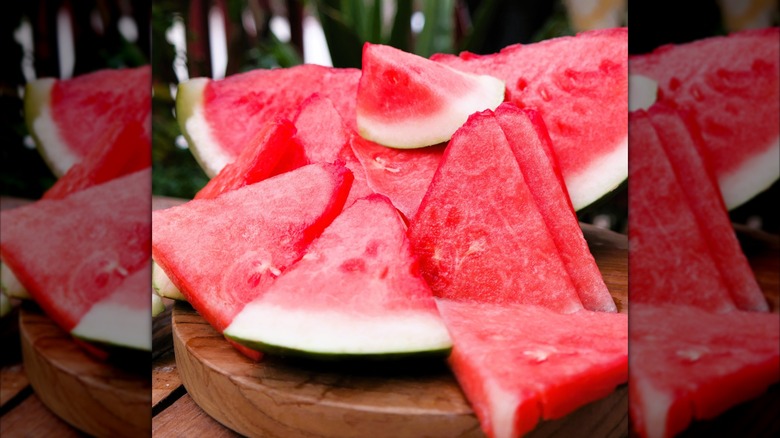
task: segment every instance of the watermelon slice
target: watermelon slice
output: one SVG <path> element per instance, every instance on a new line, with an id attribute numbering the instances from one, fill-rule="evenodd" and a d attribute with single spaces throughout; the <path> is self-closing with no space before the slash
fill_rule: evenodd
<path id="1" fill-rule="evenodd" d="M 630 115 L 631 143 L 629 189 L 631 195 L 629 199 L 629 275 L 631 279 L 630 298 L 632 303 L 667 304 L 684 304 L 719 312 L 734 310 L 735 306 L 726 284 L 710 252 L 708 241 L 710 237 L 704 234 L 698 225 L 696 215 L 692 208 L 646 112 L 638 111 Z M 724 214 L 717 211 L 710 211 L 703 214 Z M 705 180 L 698 183 L 705 184 L 709 181 Z"/>
<path id="2" fill-rule="evenodd" d="M 496 111 L 496 118 L 507 138 L 538 208 L 545 219 L 560 256 L 585 308 L 589 310 L 598 311 L 617 312 L 616 306 L 609 292 L 585 240 L 569 198 L 545 125 L 538 113 L 533 110 L 521 110 L 511 103 L 501 105 Z"/>
<path id="3" fill-rule="evenodd" d="M 4 263 L 0 262 L 0 286 L 4 295 L 15 298 L 24 299 L 30 299 L 32 298 L 13 272 Z"/>
<path id="4" fill-rule="evenodd" d="M 632 56 L 629 61 L 632 74 L 642 75 L 659 83 L 659 100 L 692 112 L 699 126 L 726 204 L 729 210 L 740 205 L 768 187 L 780 177 L 780 80 L 780 29 L 776 28 L 745 31 L 725 37 L 715 37 L 677 46 L 664 46 L 649 54 Z"/>
<path id="5" fill-rule="evenodd" d="M 147 350 L 151 349 L 151 338 L 143 336 L 140 328 L 148 325 L 149 312 L 148 289 L 148 270 L 144 287 L 138 288 L 136 272 L 149 266 L 149 206 L 151 175 L 148 169 L 75 193 L 60 200 L 44 200 L 1 213 L 0 255 L 3 261 L 16 275 L 20 282 L 46 313 L 66 331 L 91 340 L 122 345 Z M 128 326 L 136 325 L 140 330 L 131 330 L 125 337 L 115 338 L 116 332 L 92 325 L 75 330 L 87 316 L 98 321 L 128 321 Z M 128 299 L 111 306 L 104 306 L 105 302 L 115 302 L 111 297 L 117 290 L 123 290 Z M 134 301 L 134 294 L 142 295 L 143 301 Z"/>
<path id="6" fill-rule="evenodd" d="M 419 353 L 448 353 L 451 345 L 447 331 L 437 312 L 431 291 L 417 270 L 405 232 L 405 226 L 392 204 L 382 195 L 373 195 L 357 201 L 336 218 L 320 237 L 311 244 L 304 257 L 240 312 L 225 331 L 226 336 L 249 347 L 265 351 L 282 351 L 288 354 L 323 355 L 330 357 L 368 357 L 378 355 L 407 355 Z"/>
<path id="7" fill-rule="evenodd" d="M 501 305 L 437 300 L 438 307 L 452 336 L 454 346 L 449 362 L 463 390 L 475 411 L 486 434 L 494 438 L 517 437 L 533 429 L 539 420 L 561 418 L 583 405 L 606 396 L 628 379 L 628 319 L 626 314 L 581 311 L 565 315 L 538 306 L 524 305 Z"/>
<path id="8" fill-rule="evenodd" d="M 703 150 L 696 126 L 691 122 L 686 122 L 677 111 L 660 105 L 655 105 L 647 112 L 679 182 L 686 195 L 686 199 L 697 220 L 697 225 L 706 239 L 710 252 L 736 307 L 743 310 L 768 311 L 768 306 L 766 300 L 740 246 L 719 192 L 717 182 L 708 163 L 699 154 Z"/>
<path id="9" fill-rule="evenodd" d="M 12 309 L 12 305 L 10 299 L 4 294 L 0 294 L 0 318 L 1 318 L 10 313 Z"/>
<path id="10" fill-rule="evenodd" d="M 186 298 L 172 282 L 165 272 L 156 262 L 153 262 L 152 267 L 152 286 L 155 292 L 161 297 L 182 301 L 186 301 Z"/>
<path id="11" fill-rule="evenodd" d="M 453 136 L 419 210 L 410 225 L 409 235 L 415 252 L 420 258 L 421 271 L 437 297 L 456 300 L 477 299 L 481 302 L 496 304 L 516 303 L 541 305 L 563 313 L 570 313 L 583 309 L 582 304 L 547 226 L 502 129 L 490 111 L 474 114 Z"/>
<path id="12" fill-rule="evenodd" d="M 506 99 L 521 108 L 535 108 L 545 121 L 574 207 L 579 210 L 616 188 L 628 176 L 627 92 L 628 88 L 627 61 L 627 28 L 583 32 L 574 37 L 562 37 L 527 45 L 512 45 L 494 55 L 479 56 L 466 52 L 457 57 L 450 55 L 433 55 L 433 60 L 469 73 L 493 75 L 507 83 Z"/>
<path id="13" fill-rule="evenodd" d="M 708 419 L 716 417 L 731 407 L 758 396 L 771 385 L 780 381 L 780 316 L 772 313 L 734 311 L 724 314 L 715 314 L 690 306 L 660 306 L 633 304 L 632 309 L 630 341 L 631 348 L 629 389 L 630 399 L 630 415 L 636 432 L 642 437 L 654 438 L 671 437 L 685 429 L 693 419 Z"/>
<path id="14" fill-rule="evenodd" d="M 219 81 L 198 78 L 179 84 L 176 107 L 177 119 L 195 157 L 208 176 L 213 177 L 228 163 L 234 161 L 252 137 L 253 131 L 247 127 L 260 126 L 279 117 L 292 119 L 301 103 L 313 93 L 318 93 L 331 100 L 348 125 L 354 129 L 355 109 L 355 96 L 361 71 L 354 69 L 336 69 L 313 65 L 302 65 L 286 69 L 256 70 L 232 76 Z"/>
<path id="15" fill-rule="evenodd" d="M 156 293 L 152 293 L 152 317 L 156 317 L 165 311 L 165 306 L 162 300 L 161 296 Z"/>
<path id="16" fill-rule="evenodd" d="M 28 83 L 25 90 L 25 120 L 40 152 L 47 164 L 55 175 L 62 176 L 74 164 L 82 160 L 92 148 L 106 144 L 103 136 L 132 122 L 140 123 L 144 130 L 142 137 L 146 145 L 151 143 L 151 66 L 144 66 L 132 69 L 102 70 L 68 80 L 42 79 Z"/>
<path id="17" fill-rule="evenodd" d="M 362 73 L 357 94 L 357 127 L 361 136 L 382 145 L 399 148 L 418 148 L 448 141 L 452 135 L 466 120 L 471 113 L 487 109 L 493 110 L 504 100 L 505 84 L 492 76 L 467 74 L 410 53 L 388 46 L 365 43 L 362 55 Z"/>
<path id="18" fill-rule="evenodd" d="M 338 215 L 346 199 L 352 177 L 346 168 L 337 165 L 313 164 L 224 194 L 214 199 L 193 200 L 183 205 L 156 211 L 152 214 L 153 232 L 152 253 L 155 260 L 196 310 L 221 334 L 245 305 L 267 290 L 277 277 L 303 255 L 307 245 Z"/>

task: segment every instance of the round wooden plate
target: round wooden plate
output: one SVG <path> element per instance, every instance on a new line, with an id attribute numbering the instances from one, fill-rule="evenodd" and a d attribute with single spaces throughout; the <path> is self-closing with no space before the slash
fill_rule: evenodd
<path id="1" fill-rule="evenodd" d="M 48 408 L 65 421 L 80 430 L 94 436 L 130 437 L 149 436 L 151 432 L 151 379 L 148 369 L 149 358 L 144 368 L 137 366 L 132 370 L 95 359 L 84 352 L 69 336 L 33 305 L 27 304 L 20 309 L 19 320 L 23 365 L 29 381 L 37 395 Z"/>
<path id="2" fill-rule="evenodd" d="M 186 303 L 177 303 L 172 313 L 172 330 L 178 372 L 189 394 L 204 411 L 230 429 L 250 437 L 374 437 L 484 437 L 479 424 L 453 376 L 442 361 L 422 363 L 357 363 L 348 365 L 294 361 L 267 356 L 259 363 L 251 362 L 232 347 Z M 595 436 L 614 437 L 628 436 L 627 387 L 622 385 L 608 397 L 590 404 L 560 420 L 543 422 L 528 436 L 541 437 Z M 627 312 L 627 240 L 625 236 L 583 225 L 587 240 L 620 311 Z"/>

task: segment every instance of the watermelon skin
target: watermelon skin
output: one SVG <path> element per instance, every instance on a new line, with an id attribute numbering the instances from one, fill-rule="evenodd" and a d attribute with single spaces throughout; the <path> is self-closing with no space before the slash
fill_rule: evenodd
<path id="1" fill-rule="evenodd" d="M 521 110 L 511 103 L 504 103 L 495 111 L 496 119 L 504 132 L 535 201 L 545 219 L 557 249 L 576 289 L 583 305 L 587 310 L 611 312 L 617 312 L 616 306 L 609 292 L 578 224 L 577 217 L 569 198 L 545 124 L 537 112 L 529 109 Z"/>
<path id="2" fill-rule="evenodd" d="M 710 238 L 702 232 L 692 208 L 646 112 L 638 111 L 630 115 L 630 128 L 632 149 L 630 154 L 629 203 L 629 274 L 631 280 L 630 299 L 632 303 L 663 304 L 680 304 L 689 305 L 716 312 L 729 312 L 736 308 L 718 267 L 713 259 L 707 242 Z M 698 183 L 706 184 L 706 180 Z"/>
<path id="3" fill-rule="evenodd" d="M 314 164 L 223 194 L 217 198 L 194 200 L 180 206 L 154 212 L 152 216 L 153 231 L 152 254 L 155 261 L 168 275 L 170 279 L 190 303 L 218 332 L 222 333 L 244 306 L 266 290 L 281 273 L 303 256 L 306 247 L 340 212 L 346 199 L 352 179 L 351 173 L 343 166 Z"/>
<path id="4" fill-rule="evenodd" d="M 401 148 L 417 148 L 446 142 L 473 112 L 495 108 L 503 101 L 505 85 L 493 76 L 468 74 L 386 45 L 364 43 L 362 55 L 362 73 L 357 93 L 357 123 L 358 131 L 362 137 L 386 146 Z"/>
<path id="5" fill-rule="evenodd" d="M 403 221 L 387 198 L 376 194 L 359 200 L 341 213 L 309 247 L 301 260 L 283 274 L 265 291 L 243 309 L 224 332 L 227 337 L 255 349 L 292 355 L 361 358 L 376 356 L 448 353 L 451 345 L 447 331 L 439 315 L 430 289 L 416 268 Z"/>
<path id="6" fill-rule="evenodd" d="M 473 300 L 493 304 L 535 304 L 565 313 L 571 313 L 582 309 L 582 303 L 561 259 L 554 241 L 502 130 L 492 112 L 474 113 L 453 136 L 419 210 L 410 224 L 409 234 L 415 253 L 419 256 L 421 271 L 437 297 L 458 300 Z"/>
<path id="7" fill-rule="evenodd" d="M 463 390 L 475 411 L 486 434 L 494 438 L 518 437 L 532 430 L 540 420 L 561 418 L 585 404 L 607 396 L 619 385 L 628 380 L 628 319 L 626 314 L 595 312 L 584 310 L 565 315 L 542 307 L 529 305 L 496 305 L 437 299 L 437 305 L 453 339 L 454 346 L 449 362 Z"/>
<path id="8" fill-rule="evenodd" d="M 338 69 L 312 65 L 303 65 L 285 69 L 255 70 L 232 76 L 215 82 L 201 77 L 179 84 L 177 99 L 177 119 L 194 155 L 208 176 L 213 177 L 228 163 L 233 161 L 251 139 L 251 133 L 246 127 L 259 126 L 278 117 L 292 119 L 301 103 L 313 93 L 317 93 L 331 100 L 348 127 L 355 128 L 355 99 L 360 73 L 358 69 Z"/>
<path id="9" fill-rule="evenodd" d="M 0 256 L 39 305 L 65 331 L 70 332 L 94 304 L 108 297 L 123 284 L 126 278 L 149 264 L 149 228 L 151 185 L 151 172 L 147 169 L 73 194 L 61 200 L 45 200 L 0 213 L 1 221 Z M 148 322 L 149 310 L 148 287 L 136 291 L 143 296 L 144 316 Z"/>
<path id="10" fill-rule="evenodd" d="M 724 314 L 716 314 L 690 306 L 633 304 L 630 339 L 631 346 L 629 391 L 631 420 L 638 436 L 651 438 L 670 437 L 686 429 L 693 419 L 702 420 L 714 418 L 733 406 L 758 396 L 771 385 L 780 381 L 780 315 L 772 313 L 735 311 Z"/>
<path id="11" fill-rule="evenodd" d="M 672 106 L 690 111 L 700 127 L 705 147 L 715 171 L 725 203 L 730 210 L 737 207 L 768 187 L 780 177 L 780 80 L 780 28 L 744 31 L 724 37 L 715 37 L 677 46 L 671 45 L 663 46 L 648 54 L 631 56 L 629 60 L 631 73 L 648 77 L 659 83 L 658 100 Z"/>
<path id="12" fill-rule="evenodd" d="M 741 310 L 768 311 L 768 305 L 745 255 L 742 251 L 721 196 L 709 162 L 701 155 L 703 148 L 697 127 L 691 119 L 687 120 L 678 111 L 659 105 L 654 105 L 647 113 L 679 182 L 679 186 L 684 190 L 687 201 L 696 217 L 697 225 L 706 239 L 710 252 L 736 307 Z"/>
<path id="13" fill-rule="evenodd" d="M 493 75 L 506 83 L 506 100 L 522 108 L 534 108 L 540 113 L 546 124 L 574 207 L 579 210 L 616 188 L 628 175 L 627 117 L 628 85 L 627 46 L 628 30 L 624 28 L 581 32 L 575 37 L 562 37 L 527 45 L 513 45 L 502 49 L 500 53 L 482 56 L 464 52 L 457 56 L 439 54 L 432 56 L 433 60 L 470 73 Z"/>
<path id="14" fill-rule="evenodd" d="M 105 144 L 104 135 L 129 123 L 139 123 L 144 127 L 143 142 L 151 145 L 151 66 L 143 66 L 132 69 L 101 70 L 68 80 L 42 79 L 28 83 L 25 90 L 25 118 L 28 128 L 42 156 L 54 174 L 58 176 L 64 175 L 71 166 L 80 161 L 97 145 Z"/>

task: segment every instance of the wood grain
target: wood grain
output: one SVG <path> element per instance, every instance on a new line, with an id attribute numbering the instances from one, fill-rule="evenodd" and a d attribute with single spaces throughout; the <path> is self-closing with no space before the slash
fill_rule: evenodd
<path id="1" fill-rule="evenodd" d="M 85 436 L 52 413 L 41 401 L 37 396 L 33 394 L 25 399 L 21 404 L 3 416 L 0 422 L 0 434 L 3 438 L 30 437 L 37 437 L 80 438 Z"/>
<path id="2" fill-rule="evenodd" d="M 148 436 L 151 428 L 151 387 L 149 374 L 125 369 L 90 357 L 75 344 L 70 337 L 34 306 L 26 306 L 21 309 L 19 317 L 23 363 L 29 381 L 41 401 L 58 416 L 75 427 L 91 435 L 125 437 Z"/>
<path id="3" fill-rule="evenodd" d="M 484 437 L 479 424 L 454 378 L 443 361 L 407 364 L 338 364 L 287 360 L 268 355 L 261 363 L 254 363 L 236 351 L 186 303 L 177 303 L 172 314 L 173 340 L 178 371 L 190 397 L 209 415 L 232 430 L 249 437 L 420 437 Z M 628 435 L 627 386 L 622 385 L 608 397 L 588 405 L 560 420 L 543 422 L 528 437 L 598 436 L 623 437 Z M 627 236 L 586 226 L 586 237 L 609 288 L 622 312 L 627 312 Z"/>
<path id="4" fill-rule="evenodd" d="M 178 437 L 236 438 L 240 436 L 221 425 L 204 412 L 188 395 L 184 395 L 163 412 L 154 417 L 153 422 L 152 436 L 156 438 Z"/>

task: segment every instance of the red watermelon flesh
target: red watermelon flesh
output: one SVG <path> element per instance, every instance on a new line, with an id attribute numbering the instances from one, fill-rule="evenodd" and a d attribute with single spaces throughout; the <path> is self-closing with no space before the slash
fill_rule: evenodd
<path id="1" fill-rule="evenodd" d="M 227 165 L 196 194 L 195 199 L 210 199 L 228 191 L 234 190 L 249 185 L 280 173 L 299 167 L 305 164 L 301 143 L 295 138 L 296 129 L 290 121 L 283 118 L 264 124 L 251 142 L 247 144 L 235 161 Z"/>
<path id="2" fill-rule="evenodd" d="M 406 354 L 434 350 L 449 351 L 449 337 L 436 308 L 431 291 L 415 267 L 415 260 L 405 233 L 406 227 L 392 204 L 383 196 L 375 194 L 357 201 L 338 216 L 308 248 L 305 256 L 241 311 L 225 331 L 226 336 L 253 348 L 264 349 L 282 349 L 300 354 L 320 354 L 357 357 L 371 355 Z"/>
<path id="3" fill-rule="evenodd" d="M 453 339 L 453 350 L 449 362 L 464 392 L 475 411 L 486 434 L 494 438 L 517 437 L 533 429 L 539 420 L 560 418 L 588 403 L 604 397 L 628 379 L 628 315 L 584 310 L 564 315 L 539 306 L 525 305 L 498 305 L 462 302 L 440 299 L 436 302 Z"/>
<path id="4" fill-rule="evenodd" d="M 70 157 L 64 157 L 66 162 L 55 164 L 64 171 L 84 157 L 95 146 L 104 145 L 103 133 L 132 121 L 141 123 L 144 127 L 144 140 L 149 145 L 151 141 L 150 110 L 151 66 L 145 66 L 132 69 L 102 70 L 67 80 L 55 81 L 50 92 L 48 110 L 56 128 L 56 134 L 66 146 Z M 29 120 L 34 132 L 42 140 L 47 134 L 40 132 L 35 120 Z M 50 157 L 57 160 L 61 157 Z"/>
<path id="5" fill-rule="evenodd" d="M 722 276 L 736 307 L 743 310 L 766 311 L 768 307 L 766 300 L 758 284 L 738 241 L 711 170 L 700 154 L 701 148 L 700 138 L 694 125 L 685 121 L 677 111 L 661 105 L 655 105 L 647 112 L 655 130 L 689 204 L 695 216 L 696 224 L 705 237 L 712 257 Z"/>
<path id="6" fill-rule="evenodd" d="M 373 193 L 366 180 L 366 175 L 361 164 L 355 156 L 351 144 L 356 133 L 344 123 L 343 119 L 329 99 L 318 94 L 313 94 L 302 103 L 293 121 L 298 131 L 297 137 L 303 146 L 307 159 L 313 163 L 319 162 L 326 163 L 341 162 L 352 172 L 354 179 L 348 200 L 345 205 L 349 206 L 357 199 L 367 196 Z"/>
<path id="7" fill-rule="evenodd" d="M 153 230 L 152 253 L 155 260 L 196 310 L 221 334 L 241 309 L 268 288 L 279 275 L 303 255 L 307 245 L 337 216 L 344 204 L 352 179 L 351 173 L 342 165 L 312 164 L 224 194 L 216 198 L 194 200 L 180 206 L 154 212 L 152 218 Z"/>
<path id="8" fill-rule="evenodd" d="M 76 163 L 43 195 L 43 199 L 60 199 L 76 192 L 146 168 L 151 166 L 151 147 L 146 130 L 142 124 L 136 121 L 130 121 L 126 125 L 109 127 L 100 141 L 101 147 L 94 147 L 87 151 L 82 161 Z"/>
<path id="9" fill-rule="evenodd" d="M 587 310 L 616 312 L 617 308 L 605 284 L 577 221 L 576 215 L 570 202 L 545 124 L 537 112 L 529 109 L 521 110 L 512 104 L 504 103 L 496 111 L 496 118 L 507 138 L 535 201 L 548 226 L 556 247 L 578 293 L 583 305 Z"/>
<path id="10" fill-rule="evenodd" d="M 582 304 L 567 272 L 542 214 L 539 210 L 510 146 L 492 112 L 474 113 L 453 136 L 419 210 L 410 225 L 409 234 L 415 253 L 420 257 L 421 271 L 437 297 L 458 300 L 468 300 L 494 304 L 536 304 L 564 313 L 570 313 L 582 309 Z"/>
<path id="11" fill-rule="evenodd" d="M 727 207 L 734 208 L 769 186 L 780 177 L 780 88 L 780 29 L 776 28 L 746 31 L 723 37 L 715 37 L 677 46 L 670 45 L 659 48 L 649 54 L 630 57 L 631 73 L 648 77 L 656 81 L 659 87 L 659 100 L 692 112 L 700 128 L 706 150 L 709 155 Z"/>
<path id="12" fill-rule="evenodd" d="M 0 246 L 3 262 L 9 266 L 22 284 L 46 313 L 65 330 L 70 332 L 94 304 L 110 296 L 131 275 L 149 264 L 150 170 L 147 169 L 80 191 L 62 199 L 42 200 L 33 204 L 2 212 Z M 145 287 L 137 291 L 144 296 L 142 309 L 149 316 L 148 278 Z"/>
<path id="13" fill-rule="evenodd" d="M 209 82 L 204 93 L 204 105 L 205 117 L 216 139 L 226 151 L 237 157 L 243 148 L 251 139 L 251 133 L 246 130 L 246 126 L 257 126 L 279 117 L 291 119 L 302 102 L 313 93 L 318 93 L 330 99 L 349 126 L 355 127 L 355 100 L 360 71 L 353 69 L 337 69 L 313 65 L 303 65 L 285 69 L 256 70 L 228 77 L 223 80 Z"/>
<path id="14" fill-rule="evenodd" d="M 506 82 L 506 100 L 522 108 L 534 108 L 540 113 L 546 124 L 574 207 L 579 209 L 591 203 L 619 185 L 627 177 L 627 98 L 628 84 L 627 61 L 627 28 L 583 32 L 574 37 L 562 37 L 527 45 L 515 45 L 504 48 L 500 53 L 482 56 L 464 52 L 460 56 L 434 55 L 431 59 L 467 72 L 492 75 Z"/>
<path id="15" fill-rule="evenodd" d="M 723 314 L 715 314 L 689 306 L 661 306 L 634 304 L 632 308 L 630 340 L 631 349 L 629 390 L 631 419 L 639 436 L 652 438 L 671 437 L 685 429 L 693 419 L 709 419 L 744 401 L 754 398 L 762 393 L 771 385 L 780 381 L 780 316 L 773 313 L 735 311 Z"/>
<path id="16" fill-rule="evenodd" d="M 357 157 L 365 170 L 368 185 L 374 192 L 382 194 L 388 197 L 396 208 L 409 220 L 414 217 L 440 163 L 446 145 L 441 145 L 409 150 L 389 148 L 370 141 L 355 134 L 352 146 Z"/>
<path id="17" fill-rule="evenodd" d="M 707 241 L 709 237 L 703 234 L 689 203 L 684 190 L 681 186 L 646 113 L 638 110 L 630 115 L 630 127 L 631 143 L 629 189 L 629 271 L 631 282 L 630 298 L 632 303 L 667 304 L 671 303 L 692 305 L 700 308 L 723 312 L 735 309 L 734 303 L 722 276 L 711 255 Z"/>

